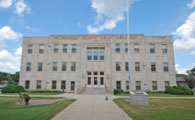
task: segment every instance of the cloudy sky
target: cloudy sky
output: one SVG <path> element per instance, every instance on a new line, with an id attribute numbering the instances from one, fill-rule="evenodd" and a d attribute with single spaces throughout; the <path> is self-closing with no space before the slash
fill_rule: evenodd
<path id="1" fill-rule="evenodd" d="M 20 64 L 22 40 L 24 36 L 47 36 L 51 34 L 122 34 L 126 34 L 126 8 L 130 7 L 130 33 L 133 34 L 157 35 L 161 36 L 164 35 L 172 35 L 174 42 L 175 57 L 176 69 L 178 73 L 185 73 L 186 70 L 195 66 L 195 0 L 131 0 L 130 5 L 126 5 L 126 0 L 0 0 L 0 71 L 9 72 L 13 73 L 20 70 Z"/>

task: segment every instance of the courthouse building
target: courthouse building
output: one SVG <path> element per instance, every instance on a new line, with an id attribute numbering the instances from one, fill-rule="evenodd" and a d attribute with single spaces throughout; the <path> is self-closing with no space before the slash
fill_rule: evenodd
<path id="1" fill-rule="evenodd" d="M 128 71 L 128 52 L 127 35 L 123 34 L 112 35 L 52 35 L 48 37 L 24 37 L 23 43 L 20 79 L 19 84 L 23 86 L 26 89 L 54 89 L 61 90 L 63 89 L 67 92 L 83 93 L 87 89 L 103 89 L 110 94 L 115 89 L 129 90 Z M 141 33 L 136 35 L 130 35 L 131 70 L 132 86 L 132 90 L 164 90 L 167 86 L 176 86 L 176 78 L 174 58 L 173 45 L 172 36 L 145 36 Z"/>

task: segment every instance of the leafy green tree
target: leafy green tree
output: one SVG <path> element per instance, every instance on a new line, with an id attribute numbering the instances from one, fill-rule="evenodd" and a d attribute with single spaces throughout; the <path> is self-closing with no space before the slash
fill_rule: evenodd
<path id="1" fill-rule="evenodd" d="M 193 89 L 195 86 L 195 66 L 194 68 L 188 71 L 187 70 L 188 75 L 184 77 L 184 79 L 188 85 L 189 88 Z"/>

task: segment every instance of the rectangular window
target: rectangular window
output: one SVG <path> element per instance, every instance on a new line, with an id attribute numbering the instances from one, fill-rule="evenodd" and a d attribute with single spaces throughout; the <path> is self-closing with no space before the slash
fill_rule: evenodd
<path id="1" fill-rule="evenodd" d="M 104 85 L 104 77 L 100 77 L 100 85 Z"/>
<path id="2" fill-rule="evenodd" d="M 98 84 L 97 77 L 94 77 L 94 85 L 97 85 Z"/>
<path id="3" fill-rule="evenodd" d="M 57 45 L 59 44 L 54 44 L 54 50 L 53 48 L 54 52 L 53 50 L 54 53 L 58 53 L 59 46 Z"/>
<path id="4" fill-rule="evenodd" d="M 167 53 L 167 44 L 162 44 L 162 53 Z"/>
<path id="5" fill-rule="evenodd" d="M 100 72 L 100 75 L 104 75 L 104 72 Z"/>
<path id="6" fill-rule="evenodd" d="M 66 81 L 61 81 L 61 88 L 62 90 L 66 89 Z"/>
<path id="7" fill-rule="evenodd" d="M 88 55 L 87 58 L 88 60 L 92 60 L 92 48 L 87 48 Z"/>
<path id="8" fill-rule="evenodd" d="M 88 77 L 88 82 L 87 80 L 88 85 L 91 85 L 91 77 Z"/>
<path id="9" fill-rule="evenodd" d="M 120 62 L 116 62 L 116 71 L 120 71 L 121 69 Z"/>
<path id="10" fill-rule="evenodd" d="M 157 90 L 157 81 L 152 81 L 152 90 Z"/>
<path id="11" fill-rule="evenodd" d="M 164 72 L 168 72 L 169 71 L 169 67 L 168 62 L 164 62 L 163 64 L 163 68 Z"/>
<path id="12" fill-rule="evenodd" d="M 170 87 L 170 82 L 169 81 L 165 81 L 165 89 L 169 87 Z"/>
<path id="13" fill-rule="evenodd" d="M 129 90 L 129 81 L 126 81 L 126 90 Z"/>
<path id="14" fill-rule="evenodd" d="M 121 81 L 116 81 L 116 89 L 121 89 Z"/>
<path id="15" fill-rule="evenodd" d="M 139 43 L 134 43 L 134 53 L 139 53 Z"/>
<path id="16" fill-rule="evenodd" d="M 141 81 L 136 81 L 136 90 L 141 90 Z"/>
<path id="17" fill-rule="evenodd" d="M 100 60 L 104 60 L 104 48 L 100 48 Z"/>
<path id="18" fill-rule="evenodd" d="M 55 81 L 52 81 L 52 89 L 56 89 L 57 85 L 57 81 L 53 80 Z"/>
<path id="19" fill-rule="evenodd" d="M 41 80 L 37 80 L 37 89 L 41 89 Z"/>
<path id="20" fill-rule="evenodd" d="M 76 71 L 76 62 L 71 62 L 71 71 Z"/>
<path id="21" fill-rule="evenodd" d="M 151 64 L 151 71 L 154 71 L 152 72 L 156 71 L 156 65 L 153 61 Z"/>
<path id="22" fill-rule="evenodd" d="M 72 44 L 72 53 L 76 53 L 77 48 L 76 44 Z"/>
<path id="23" fill-rule="evenodd" d="M 91 75 L 91 72 L 87 72 L 87 75 Z"/>
<path id="24" fill-rule="evenodd" d="M 128 67 L 128 62 L 125 62 L 125 70 L 128 71 L 129 69 L 128 70 L 129 65 Z"/>
<path id="25" fill-rule="evenodd" d="M 39 45 L 39 53 L 44 53 L 44 45 Z"/>
<path id="26" fill-rule="evenodd" d="M 98 60 L 98 48 L 94 48 L 94 58 L 92 59 L 97 60 Z"/>
<path id="27" fill-rule="evenodd" d="M 120 44 L 115 44 L 115 49 L 116 53 L 119 53 L 120 51 Z"/>
<path id="28" fill-rule="evenodd" d="M 154 44 L 150 44 L 150 53 L 155 53 L 155 45 Z"/>
<path id="29" fill-rule="evenodd" d="M 94 75 L 98 75 L 98 72 L 94 72 Z"/>
<path id="30" fill-rule="evenodd" d="M 32 53 L 33 51 L 33 45 L 28 45 L 28 53 Z"/>
<path id="31" fill-rule="evenodd" d="M 29 89 L 30 87 L 30 82 L 31 81 L 27 80 L 25 82 L 25 89 Z"/>
<path id="32" fill-rule="evenodd" d="M 128 53 L 128 44 L 125 44 L 125 52 Z"/>
<path id="33" fill-rule="evenodd" d="M 67 53 L 67 44 L 63 44 L 63 53 Z"/>
<path id="34" fill-rule="evenodd" d="M 140 71 L 140 63 L 139 62 L 135 62 L 135 71 Z"/>
<path id="35" fill-rule="evenodd" d="M 57 62 L 53 62 L 53 71 L 57 71 Z"/>
<path id="36" fill-rule="evenodd" d="M 29 62 L 27 62 L 26 71 L 31 71 L 31 63 Z"/>
<path id="37" fill-rule="evenodd" d="M 42 71 L 43 69 L 43 64 L 44 63 L 40 62 L 38 64 L 38 71 Z"/>
<path id="38" fill-rule="evenodd" d="M 62 65 L 62 71 L 66 71 L 67 69 L 67 62 L 63 62 Z"/>

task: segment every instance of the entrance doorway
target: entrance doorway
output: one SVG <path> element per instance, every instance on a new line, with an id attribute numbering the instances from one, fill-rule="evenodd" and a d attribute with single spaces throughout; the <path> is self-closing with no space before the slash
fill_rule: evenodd
<path id="1" fill-rule="evenodd" d="M 75 81 L 71 81 L 71 91 L 75 91 Z"/>
<path id="2" fill-rule="evenodd" d="M 87 72 L 87 78 L 86 83 L 87 87 L 96 88 L 104 88 L 105 86 L 104 76 L 104 72 L 100 72 L 94 71 L 96 72 Z"/>

